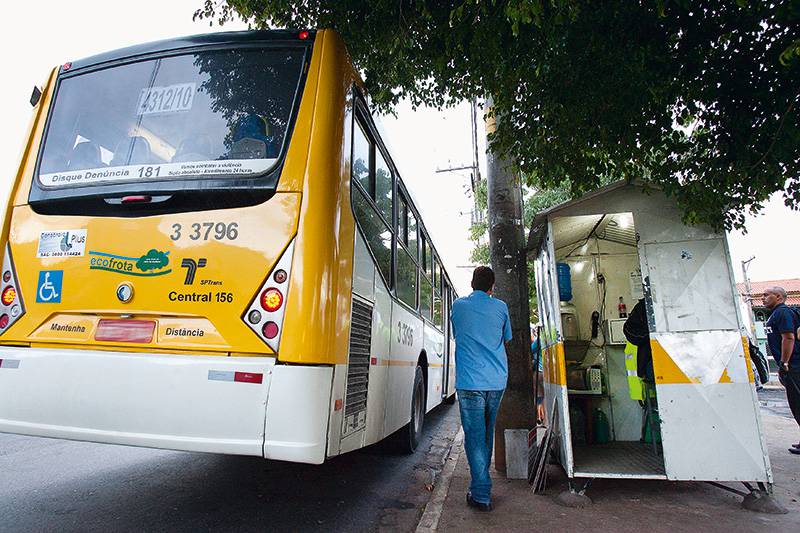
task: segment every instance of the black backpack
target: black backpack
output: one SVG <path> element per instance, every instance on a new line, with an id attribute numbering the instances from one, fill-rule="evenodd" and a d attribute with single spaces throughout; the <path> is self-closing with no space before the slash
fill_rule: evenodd
<path id="1" fill-rule="evenodd" d="M 760 383 L 766 383 L 770 380 L 768 363 L 765 356 L 758 346 L 748 339 L 750 357 L 754 365 L 759 378 Z"/>
<path id="2" fill-rule="evenodd" d="M 794 320 L 793 326 L 795 333 L 800 325 L 800 308 L 787 306 L 792 311 L 793 317 L 793 322 Z"/>

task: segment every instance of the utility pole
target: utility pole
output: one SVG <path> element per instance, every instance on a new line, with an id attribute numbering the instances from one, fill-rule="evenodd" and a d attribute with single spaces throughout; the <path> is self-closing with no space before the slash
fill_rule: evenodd
<path id="1" fill-rule="evenodd" d="M 501 472 L 506 471 L 504 429 L 532 429 L 535 425 L 535 401 L 533 395 L 533 378 L 531 361 L 527 264 L 523 224 L 521 181 L 511 172 L 510 161 L 487 149 L 487 170 L 489 241 L 491 264 L 496 276 L 494 295 L 508 304 L 512 330 L 512 339 L 506 346 L 509 370 L 508 384 L 499 410 L 495 432 L 495 469 Z M 495 132 L 498 117 L 486 116 L 486 134 Z M 492 100 L 490 96 L 487 100 L 487 109 L 492 110 Z"/>
<path id="2" fill-rule="evenodd" d="M 749 260 L 741 261 L 743 275 L 746 294 L 745 300 L 746 298 L 748 312 L 749 324 L 752 337 L 755 338 L 755 319 L 752 306 L 751 289 L 750 283 L 747 271 L 750 262 L 754 260 L 756 256 L 752 256 Z"/>

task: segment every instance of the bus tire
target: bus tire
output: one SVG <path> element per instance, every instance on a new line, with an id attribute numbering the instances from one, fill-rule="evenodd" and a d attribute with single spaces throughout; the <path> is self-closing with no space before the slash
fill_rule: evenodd
<path id="1" fill-rule="evenodd" d="M 425 414 L 426 401 L 424 375 L 421 367 L 417 366 L 416 368 L 411 398 L 411 415 L 409 423 L 399 432 L 400 439 L 398 444 L 403 453 L 411 454 L 415 451 L 421 440 Z"/>

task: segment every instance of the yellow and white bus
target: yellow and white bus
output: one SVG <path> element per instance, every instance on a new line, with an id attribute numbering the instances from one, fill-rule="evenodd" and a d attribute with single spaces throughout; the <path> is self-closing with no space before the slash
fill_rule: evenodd
<path id="1" fill-rule="evenodd" d="M 454 345 L 447 318 L 455 293 L 420 216 L 376 128 L 359 80 L 340 38 L 331 31 L 268 31 L 211 34 L 141 45 L 65 64 L 53 71 L 43 89 L 33 94 L 34 116 L 9 201 L 1 237 L 4 252 L 0 298 L 0 432 L 173 449 L 259 456 L 272 459 L 312 463 L 374 443 L 395 432 L 409 451 L 419 443 L 425 413 L 454 395 Z"/>

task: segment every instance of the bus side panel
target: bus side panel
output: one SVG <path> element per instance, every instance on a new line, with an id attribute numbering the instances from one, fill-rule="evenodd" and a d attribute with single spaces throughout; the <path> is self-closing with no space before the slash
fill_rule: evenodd
<path id="1" fill-rule="evenodd" d="M 309 124 L 298 124 L 297 128 L 310 128 L 311 132 L 307 166 L 305 170 L 300 222 L 295 247 L 295 264 L 292 285 L 289 291 L 279 358 L 284 363 L 343 364 L 347 363 L 352 282 L 352 268 L 355 224 L 350 205 L 349 162 L 344 131 L 347 112 L 346 98 L 353 78 L 342 41 L 332 34 L 324 33 L 316 39 L 315 57 L 320 57 L 320 70 L 315 98 L 304 101 L 302 105 L 314 105 L 313 121 Z"/>
<path id="2" fill-rule="evenodd" d="M 14 187 L 10 195 L 9 208 L 6 212 L 6 224 L 3 235 L 7 235 L 8 227 L 8 221 L 11 216 L 11 205 L 24 205 L 28 203 L 28 193 L 31 189 L 31 181 L 33 177 L 33 170 L 36 165 L 36 157 L 38 153 L 44 131 L 44 126 L 56 86 L 56 75 L 59 69 L 53 69 L 36 107 L 34 111 L 35 115 L 23 149 Z"/>
<path id="3" fill-rule="evenodd" d="M 391 326 L 392 298 L 381 277 L 376 272 L 375 277 L 375 305 L 373 311 L 371 354 L 377 364 L 371 364 L 369 374 L 367 413 L 367 427 L 366 444 L 371 444 L 380 440 L 388 434 L 385 427 L 386 404 L 389 374 L 389 368 L 386 364 L 389 355 L 392 330 Z"/>
<path id="4" fill-rule="evenodd" d="M 276 365 L 273 369 L 273 377 L 266 408 L 266 422 L 264 446 L 264 457 L 270 459 L 317 464 L 321 464 L 325 460 L 327 429 L 333 372 L 333 367 Z"/>
<path id="5" fill-rule="evenodd" d="M 389 376 L 388 396 L 393 400 L 386 405 L 386 433 L 390 434 L 402 427 L 410 421 L 412 388 L 417 365 L 423 346 L 423 322 L 416 314 L 411 312 L 401 303 L 392 301 L 392 310 L 390 350 L 388 362 Z"/>
<path id="6" fill-rule="evenodd" d="M 332 367 L 333 369 L 333 379 L 329 410 L 328 434 L 327 439 L 328 440 L 326 456 L 331 457 L 341 454 L 341 440 L 344 409 L 343 407 L 348 369 L 347 365 L 336 365 Z M 341 402 L 338 409 L 336 407 L 336 401 Z"/>
<path id="7" fill-rule="evenodd" d="M 429 411 L 440 404 L 442 399 L 442 390 L 444 366 L 444 338 L 443 334 L 430 324 L 425 322 L 424 327 L 424 348 L 427 356 L 428 368 L 426 411 Z"/>
<path id="8" fill-rule="evenodd" d="M 5 243 L 8 236 L 14 205 L 26 205 L 32 176 L 48 110 L 53 96 L 57 71 L 55 68 L 51 73 L 47 83 L 42 92 L 42 96 L 34 111 L 22 151 L 17 174 L 8 199 L 0 242 L 0 246 L 5 247 Z"/>

